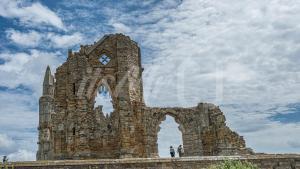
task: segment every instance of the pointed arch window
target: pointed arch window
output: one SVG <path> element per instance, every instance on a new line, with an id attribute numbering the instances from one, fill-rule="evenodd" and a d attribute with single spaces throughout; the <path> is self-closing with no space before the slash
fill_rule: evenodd
<path id="1" fill-rule="evenodd" d="M 98 107 L 100 105 L 102 106 L 102 110 L 105 115 L 110 115 L 110 113 L 114 110 L 112 102 L 112 98 L 110 94 L 109 89 L 104 85 L 100 85 L 98 88 L 97 94 L 95 100 L 94 108 Z"/>

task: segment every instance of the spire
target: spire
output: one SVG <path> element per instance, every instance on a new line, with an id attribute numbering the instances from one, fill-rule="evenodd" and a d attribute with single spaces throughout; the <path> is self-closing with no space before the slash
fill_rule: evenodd
<path id="1" fill-rule="evenodd" d="M 54 78 L 51 73 L 51 71 L 49 65 L 48 65 L 45 73 L 43 85 L 43 95 L 53 95 L 54 87 Z"/>
<path id="2" fill-rule="evenodd" d="M 54 80 L 52 75 L 51 72 L 49 65 L 48 65 L 45 73 L 43 85 L 53 85 L 54 84 Z"/>

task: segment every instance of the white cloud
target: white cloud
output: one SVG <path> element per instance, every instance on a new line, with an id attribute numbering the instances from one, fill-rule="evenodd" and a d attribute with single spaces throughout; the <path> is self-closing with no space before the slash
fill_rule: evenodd
<path id="1" fill-rule="evenodd" d="M 67 48 L 75 45 L 80 43 L 83 39 L 83 35 L 80 33 L 76 33 L 69 35 L 61 35 L 50 33 L 47 36 L 47 38 L 51 41 L 54 46 L 54 47 L 67 49 Z"/>
<path id="2" fill-rule="evenodd" d="M 175 96 L 183 92 L 191 106 L 200 101 L 216 102 L 217 97 L 216 89 L 220 82 L 224 89 L 223 98 L 219 104 L 237 103 L 274 103 L 287 103 L 300 101 L 297 93 L 292 91 L 299 91 L 300 70 L 297 65 L 300 61 L 295 59 L 295 53 L 299 54 L 300 46 L 290 34 L 291 31 L 297 36 L 300 32 L 295 18 L 299 19 L 300 15 L 296 11 L 300 9 L 297 1 L 289 2 L 295 5 L 286 5 L 280 1 L 274 0 L 270 3 L 265 1 L 242 1 L 232 5 L 231 1 L 192 1 L 186 0 L 176 7 L 171 8 L 156 6 L 147 12 L 141 11 L 136 11 L 124 13 L 117 18 L 115 22 L 121 21 L 130 24 L 133 31 L 130 36 L 144 40 L 140 43 L 154 51 L 150 54 L 155 56 L 154 64 L 146 63 L 144 71 L 146 99 L 150 105 L 157 105 L 164 104 L 163 100 L 172 100 L 173 104 L 180 102 Z M 160 83 L 154 80 L 161 77 L 168 80 Z M 152 94 L 153 92 L 169 98 L 160 97 Z M 146 25 L 144 18 L 151 20 Z M 218 80 L 221 71 L 222 80 Z M 177 82 L 181 82 L 183 86 L 178 86 Z M 174 6 L 173 2 L 170 6 Z M 183 88 L 185 90 L 177 90 Z"/>
<path id="3" fill-rule="evenodd" d="M 31 161 L 35 160 L 35 152 L 23 149 L 17 149 L 24 146 L 21 145 L 21 146 L 16 143 L 13 139 L 4 134 L 0 134 L 0 156 L 7 156 L 9 161 Z M 32 144 L 31 142 L 30 144 Z"/>
<path id="4" fill-rule="evenodd" d="M 0 156 L 6 155 L 9 157 L 9 161 L 35 160 L 35 153 L 37 149 L 37 137 L 38 115 L 38 110 L 33 111 L 31 110 L 37 103 L 37 97 L 21 94 L 8 93 L 0 92 L 0 98 L 1 102 L 0 104 L 1 108 L 1 112 L 5 112 L 6 115 L 1 114 L 0 125 L 1 133 L 6 133 L 10 136 L 0 134 Z"/>
<path id="5" fill-rule="evenodd" d="M 277 121 L 272 121 L 269 119 L 273 114 L 274 116 L 279 109 L 279 112 L 286 111 L 286 105 L 279 105 L 271 104 L 273 105 L 253 104 L 243 104 L 241 109 L 239 104 L 235 105 L 226 105 L 221 108 L 224 112 L 227 120 L 227 124 L 233 129 L 239 133 L 244 136 L 247 146 L 253 148 L 256 152 L 279 153 L 295 153 L 299 152 L 300 147 L 295 144 L 300 138 L 300 135 L 296 135 L 291 133 L 300 133 L 300 123 L 281 123 Z M 270 106 L 271 108 L 278 107 L 278 110 L 270 110 Z"/>
<path id="6" fill-rule="evenodd" d="M 98 93 L 97 94 L 97 95 L 95 99 L 95 102 L 94 107 L 101 106 L 102 106 L 102 110 L 105 115 L 109 114 L 114 111 L 114 109 L 112 103 L 112 99 L 109 93 L 105 94 L 101 93 L 102 94 Z"/>
<path id="7" fill-rule="evenodd" d="M 1 134 L 0 132 L 0 153 L 3 152 L 10 152 L 15 151 L 15 145 L 14 141 L 5 134 Z"/>
<path id="8" fill-rule="evenodd" d="M 35 161 L 36 159 L 36 157 L 35 152 L 30 151 L 21 149 L 16 152 L 9 154 L 8 157 L 9 161 Z"/>
<path id="9" fill-rule="evenodd" d="M 35 152 L 30 151 L 23 149 L 18 149 L 20 146 L 16 144 L 14 140 L 10 138 L 6 135 L 4 134 L 0 134 L 0 156 L 7 156 L 9 161 L 31 161 L 35 160 Z"/>
<path id="10" fill-rule="evenodd" d="M 250 0 L 234 2 L 230 0 L 219 1 L 215 0 L 210 1 L 202 0 L 198 1 L 186 0 L 181 3 L 174 1 L 170 3 L 160 3 L 153 5 L 151 9 L 141 9 L 129 12 L 122 12 L 112 20 L 117 23 L 121 22 L 130 25 L 130 29 L 134 31 L 128 34 L 135 39 L 141 39 L 142 51 L 146 48 L 152 52 L 144 52 L 144 57 L 150 57 L 155 59 L 145 63 L 144 82 L 145 102 L 151 106 L 194 106 L 199 102 L 210 102 L 221 105 L 228 118 L 228 123 L 234 130 L 238 130 L 241 135 L 245 135 L 247 141 L 256 151 L 277 152 L 299 152 L 299 147 L 293 146 L 295 141 L 300 139 L 296 136 L 292 137 L 290 131 L 297 133 L 300 124 L 285 124 L 274 122 L 268 118 L 274 114 L 270 109 L 278 105 L 285 107 L 291 103 L 300 103 L 299 91 L 300 73 L 299 64 L 300 44 L 298 36 L 300 33 L 298 20 L 300 19 L 300 2 L 295 0 L 289 1 L 274 0 L 270 1 L 254 1 Z M 232 104 L 237 106 L 228 108 Z M 280 149 L 280 143 L 284 143 Z"/>
<path id="11" fill-rule="evenodd" d="M 48 64 L 52 67 L 56 67 L 62 62 L 62 58 L 59 59 L 60 53 L 53 53 L 43 52 L 36 50 L 31 50 L 30 53 L 0 53 L 0 58 L 5 60 L 4 64 L 0 65 L 0 83 L 2 86 L 6 86 L 10 88 L 14 88 L 20 85 L 24 85 L 30 88 L 35 92 L 39 94 L 41 90 L 41 86 L 45 70 Z"/>
<path id="12" fill-rule="evenodd" d="M 23 32 L 17 31 L 13 29 L 10 29 L 6 31 L 7 35 L 7 37 L 15 43 L 19 45 L 30 47 L 34 47 L 40 45 L 40 40 L 42 39 L 42 35 L 39 33 L 35 31 L 30 31 L 25 33 Z"/>
<path id="13" fill-rule="evenodd" d="M 52 47 L 57 48 L 61 48 L 67 50 L 67 48 L 77 45 L 83 41 L 83 35 L 80 33 L 76 32 L 72 34 L 59 34 L 51 32 L 49 33 L 43 33 L 35 31 L 23 32 L 18 31 L 13 29 L 8 29 L 6 32 L 8 40 L 9 39 L 16 44 L 21 46 L 24 47 L 34 48 L 35 47 L 47 47 L 49 50 L 49 45 Z"/>
<path id="14" fill-rule="evenodd" d="M 36 50 L 30 50 L 30 53 L 12 53 L 8 52 L 4 53 L 0 53 L 0 58 L 6 61 L 0 65 L 0 81 L 1 87 L 5 86 L 5 88 L 0 91 L 0 105 L 1 109 L 0 128 L 0 132 L 9 134 L 9 137 L 4 135 L 0 135 L 0 155 L 7 155 L 11 161 L 35 160 L 35 152 L 37 148 L 37 137 L 38 115 L 38 99 L 41 95 L 43 78 L 46 67 L 48 64 L 52 67 L 57 67 L 62 61 L 60 57 L 60 53 L 53 53 L 43 52 Z"/>
<path id="15" fill-rule="evenodd" d="M 129 27 L 122 23 L 118 23 L 114 22 L 110 24 L 114 27 L 115 31 L 115 32 L 120 33 L 130 33 L 131 31 L 130 27 Z"/>
<path id="16" fill-rule="evenodd" d="M 35 152 L 24 149 L 19 149 L 20 147 L 24 147 L 26 146 L 19 145 L 11 138 L 4 134 L 0 134 L 0 156 L 7 156 L 9 161 L 33 161 L 36 159 L 35 154 Z M 30 143 L 28 144 L 33 144 L 31 143 Z M 20 132 L 19 134 L 21 134 Z M 31 146 L 30 148 L 32 148 Z"/>
<path id="17" fill-rule="evenodd" d="M 300 138 L 300 136 L 293 133 L 299 133 L 300 131 L 300 125 L 299 123 L 293 124 L 283 124 L 276 122 L 271 122 L 273 123 L 268 122 L 268 128 L 260 130 L 256 132 L 250 133 L 245 133 L 245 137 L 247 142 L 247 145 L 253 147 L 258 151 L 260 152 L 281 153 L 298 153 L 300 148 L 299 144 L 295 144 Z"/>
<path id="18" fill-rule="evenodd" d="M 61 29 L 65 29 L 62 21 L 59 16 L 56 15 L 53 11 L 39 3 L 33 3 L 29 5 L 22 4 L 21 1 L 2 0 L 1 2 L 0 0 L 0 16 L 8 18 L 16 18 L 27 25 L 33 26 L 43 24 L 47 25 L 51 25 Z"/>
<path id="19" fill-rule="evenodd" d="M 13 72 L 18 73 L 22 72 L 23 67 L 22 66 L 26 64 L 30 59 L 30 56 L 26 53 L 17 53 L 13 55 L 6 53 L 0 55 L 2 56 L 0 57 L 6 61 L 3 65 L 0 66 L 0 70 L 4 72 Z"/>
<path id="20" fill-rule="evenodd" d="M 0 99 L 1 103 L 0 104 L 2 108 L 1 111 L 6 113 L 6 115 L 2 115 L 1 119 L 0 120 L 0 125 L 1 129 L 0 132 L 5 132 L 10 135 L 10 137 L 16 138 L 20 138 L 24 137 L 25 138 L 27 134 L 24 130 L 33 128 L 36 129 L 38 123 L 38 109 L 35 107 L 38 102 L 38 96 L 26 93 L 22 93 L 22 91 L 17 91 L 17 90 L 13 92 L 5 92 L 1 91 L 0 94 Z M 33 140 L 34 137 L 30 139 Z M 35 131 L 32 132 L 36 132 L 36 130 Z M 20 134 L 22 135 L 17 135 Z"/>

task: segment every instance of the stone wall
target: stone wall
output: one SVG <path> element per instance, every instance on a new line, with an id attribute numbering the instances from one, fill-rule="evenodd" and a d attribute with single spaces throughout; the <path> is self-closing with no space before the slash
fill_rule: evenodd
<path id="1" fill-rule="evenodd" d="M 153 108 L 145 107 L 143 117 L 143 122 L 146 134 L 147 157 L 158 157 L 157 140 L 157 135 L 160 129 L 159 126 L 161 122 L 165 120 L 167 114 L 168 115 L 172 116 L 179 125 L 179 129 L 182 134 L 182 138 L 185 152 L 184 156 L 195 156 L 204 155 L 208 156 L 217 155 L 251 154 L 253 153 L 251 149 L 247 148 L 246 147 L 244 139 L 236 133 L 230 130 L 226 125 L 225 121 L 225 117 L 219 107 L 212 104 L 205 103 L 201 103 L 197 105 L 199 106 L 188 108 Z"/>
<path id="2" fill-rule="evenodd" d="M 216 164 L 224 160 L 228 159 L 246 161 L 251 162 L 257 166 L 262 169 L 300 169 L 300 155 L 256 155 L 254 156 L 225 156 L 208 156 L 196 157 L 170 158 L 142 158 L 120 159 L 111 159 L 103 160 L 105 159 L 85 160 L 70 160 L 50 161 L 22 162 L 8 163 L 6 168 L 23 169 L 198 169 L 205 168 L 211 165 Z M 5 166 L 0 163 L 0 168 Z"/>

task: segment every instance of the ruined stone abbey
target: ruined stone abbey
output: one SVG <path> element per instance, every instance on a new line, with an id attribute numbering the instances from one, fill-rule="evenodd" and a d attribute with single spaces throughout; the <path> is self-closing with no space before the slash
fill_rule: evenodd
<path id="1" fill-rule="evenodd" d="M 169 108 L 147 107 L 143 99 L 143 91 L 141 57 L 140 49 L 138 44 L 125 35 L 119 34 L 107 35 L 92 45 L 81 46 L 78 52 L 69 51 L 67 61 L 57 68 L 54 76 L 52 75 L 49 66 L 46 71 L 43 84 L 43 94 L 39 101 L 39 136 L 37 158 L 39 160 L 65 159 L 126 158 L 158 157 L 157 137 L 160 123 L 165 119 L 166 115 L 172 116 L 178 124 L 181 132 L 186 156 L 234 155 L 239 154 L 252 154 L 251 150 L 246 148 L 244 139 L 226 126 L 225 118 L 218 106 L 206 103 L 200 103 L 194 107 L 188 108 L 175 107 Z M 95 98 L 101 87 L 105 87 L 111 95 L 114 110 L 108 117 L 103 114 L 101 106 L 95 107 Z"/>

